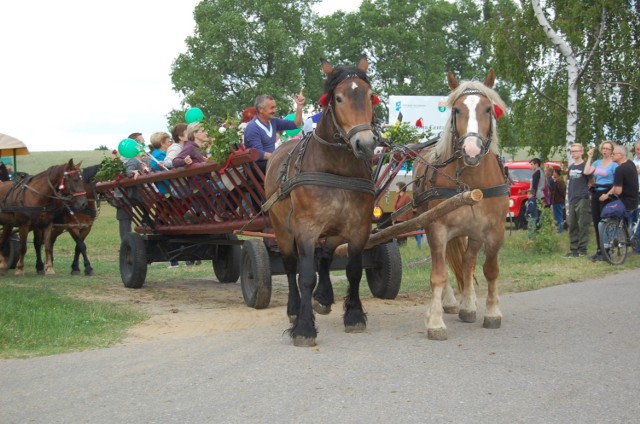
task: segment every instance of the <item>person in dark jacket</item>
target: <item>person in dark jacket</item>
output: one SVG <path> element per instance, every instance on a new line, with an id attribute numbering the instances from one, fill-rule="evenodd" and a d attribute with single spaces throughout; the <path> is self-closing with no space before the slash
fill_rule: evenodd
<path id="1" fill-rule="evenodd" d="M 564 230 L 565 202 L 566 190 L 566 185 L 564 180 L 561 175 L 561 170 L 554 168 L 552 176 L 553 184 L 550 185 L 551 189 L 551 203 L 554 219 L 556 224 L 557 232 L 561 234 Z"/>

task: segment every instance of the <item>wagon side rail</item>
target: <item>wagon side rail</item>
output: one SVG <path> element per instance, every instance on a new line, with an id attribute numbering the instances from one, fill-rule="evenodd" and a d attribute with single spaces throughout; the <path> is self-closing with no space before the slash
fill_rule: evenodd
<path id="1" fill-rule="evenodd" d="M 249 230 L 261 230 L 269 226 L 268 216 L 251 219 L 259 214 L 261 207 L 265 200 L 264 185 L 264 175 L 255 162 L 258 158 L 258 153 L 254 148 L 243 151 L 233 152 L 226 164 L 222 165 L 211 162 L 195 164 L 185 168 L 179 168 L 141 175 L 136 178 L 122 178 L 115 181 L 98 182 L 96 186 L 97 191 L 106 197 L 111 204 L 125 212 L 133 222 L 135 231 L 142 234 L 229 234 L 245 226 Z"/>

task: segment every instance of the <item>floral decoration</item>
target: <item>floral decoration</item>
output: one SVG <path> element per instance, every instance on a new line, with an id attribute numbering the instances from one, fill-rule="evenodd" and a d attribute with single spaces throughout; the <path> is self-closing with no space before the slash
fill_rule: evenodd
<path id="1" fill-rule="evenodd" d="M 110 181 L 117 180 L 125 176 L 126 169 L 124 164 L 121 159 L 117 150 L 112 150 L 112 157 L 107 157 L 105 156 L 101 162 L 100 170 L 96 174 L 94 178 L 97 181 Z"/>
<path id="2" fill-rule="evenodd" d="M 403 145 L 420 142 L 422 138 L 428 137 L 432 134 L 430 129 L 425 130 L 422 128 L 418 128 L 407 122 L 399 122 L 394 125 L 390 125 L 382 128 L 384 132 L 383 136 L 388 139 L 393 143 L 397 145 Z"/>
<path id="3" fill-rule="evenodd" d="M 227 117 L 221 124 L 219 120 L 214 120 L 204 124 L 208 132 L 210 139 L 206 146 L 210 160 L 219 164 L 224 164 L 231 152 L 237 150 L 243 146 L 243 139 L 246 123 L 240 123 L 238 118 L 234 117 Z"/>

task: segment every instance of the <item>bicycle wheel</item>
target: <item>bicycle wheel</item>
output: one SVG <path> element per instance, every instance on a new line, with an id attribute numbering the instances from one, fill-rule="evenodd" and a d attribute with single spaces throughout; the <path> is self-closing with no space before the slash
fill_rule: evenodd
<path id="1" fill-rule="evenodd" d="M 600 224 L 600 245 L 602 254 L 606 261 L 614 265 L 622 264 L 626 260 L 628 245 L 628 240 L 627 233 L 624 227 L 624 220 L 617 218 L 613 219 L 607 219 Z"/>

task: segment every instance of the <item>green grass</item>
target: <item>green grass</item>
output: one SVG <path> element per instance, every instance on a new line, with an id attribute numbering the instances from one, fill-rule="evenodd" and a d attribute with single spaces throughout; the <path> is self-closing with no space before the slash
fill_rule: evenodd
<path id="1" fill-rule="evenodd" d="M 42 152 L 33 152 L 28 155 L 20 156 L 16 156 L 17 171 L 27 173 L 33 175 L 45 170 L 51 166 L 66 163 L 69 159 L 73 159 L 75 164 L 81 161 L 83 166 L 89 166 L 97 164 L 101 162 L 105 155 L 111 156 L 111 151 L 106 151 L 88 150 L 86 151 L 64 151 Z"/>

